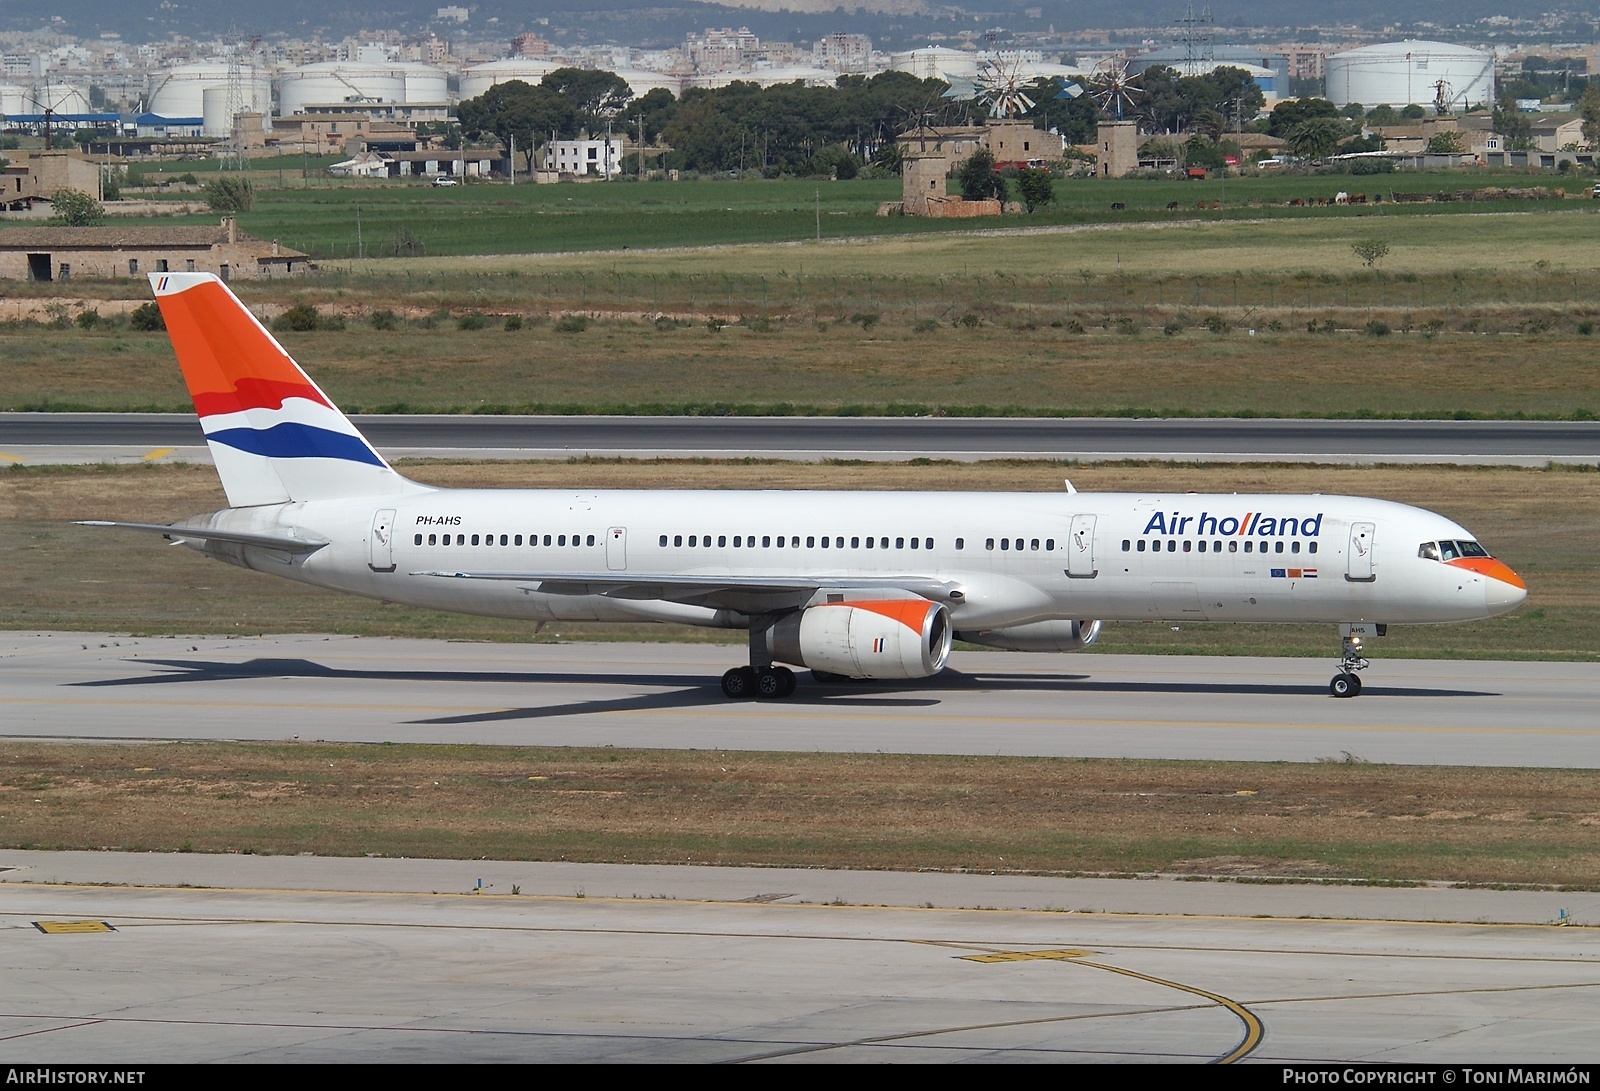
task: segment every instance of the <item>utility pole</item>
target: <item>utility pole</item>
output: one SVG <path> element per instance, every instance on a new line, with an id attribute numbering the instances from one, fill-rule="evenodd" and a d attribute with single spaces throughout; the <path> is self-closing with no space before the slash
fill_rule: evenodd
<path id="1" fill-rule="evenodd" d="M 510 183 L 513 187 L 515 183 L 515 140 L 514 133 L 509 135 L 509 171 Z"/>
<path id="2" fill-rule="evenodd" d="M 638 176 L 640 181 L 643 181 L 644 175 L 644 160 L 643 160 L 645 141 L 643 117 L 641 112 L 637 117 L 637 121 L 639 137 L 638 142 Z"/>

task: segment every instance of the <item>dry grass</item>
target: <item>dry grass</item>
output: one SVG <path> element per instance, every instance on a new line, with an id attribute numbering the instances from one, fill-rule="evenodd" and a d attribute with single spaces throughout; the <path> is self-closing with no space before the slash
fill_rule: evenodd
<path id="1" fill-rule="evenodd" d="M 1326 764 L 1298 765 L 961 757 L 398 746 L 168 744 L 92 745 L 0 744 L 0 844 L 14 847 L 437 857 L 1085 873 L 1147 873 L 1482 883 L 1565 884 L 1593 888 L 1600 863 L 1600 773 Z"/>
<path id="2" fill-rule="evenodd" d="M 1531 598 L 1515 615 L 1469 625 L 1395 628 L 1379 650 L 1380 655 L 1594 660 L 1600 645 L 1600 583 L 1593 543 L 1600 538 L 1600 474 L 1558 469 L 1137 464 L 1076 466 L 1031 462 L 890 464 L 687 461 L 421 463 L 405 471 L 427 483 L 454 487 L 878 489 L 992 491 L 1053 491 L 1066 475 L 1084 491 L 1317 492 L 1379 497 L 1426 506 L 1465 524 L 1530 582 Z M 142 466 L 11 470 L 0 472 L 0 547 L 8 559 L 0 574 L 0 628 L 158 633 L 319 631 L 492 640 L 533 640 L 532 628 L 522 623 L 423 611 L 315 590 L 215 563 L 147 537 L 71 526 L 74 518 L 167 521 L 226 506 L 213 472 L 205 466 Z M 1198 653 L 1330 655 L 1335 642 L 1322 626 L 1169 625 L 1127 623 L 1109 626 L 1097 650 Z M 570 623 L 545 632 L 538 639 L 728 640 L 724 632 L 661 626 L 605 626 Z"/>

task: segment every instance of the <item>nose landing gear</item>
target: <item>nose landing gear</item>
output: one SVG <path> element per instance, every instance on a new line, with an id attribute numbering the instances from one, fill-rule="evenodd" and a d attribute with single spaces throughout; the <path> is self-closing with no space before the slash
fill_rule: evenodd
<path id="1" fill-rule="evenodd" d="M 1329 683 L 1329 692 L 1332 697 L 1339 698 L 1355 697 L 1361 693 L 1362 683 L 1357 673 L 1370 665 L 1368 660 L 1362 656 L 1365 636 L 1385 636 L 1386 626 L 1381 624 L 1361 623 L 1348 623 L 1341 625 L 1342 653 L 1338 672 Z"/>

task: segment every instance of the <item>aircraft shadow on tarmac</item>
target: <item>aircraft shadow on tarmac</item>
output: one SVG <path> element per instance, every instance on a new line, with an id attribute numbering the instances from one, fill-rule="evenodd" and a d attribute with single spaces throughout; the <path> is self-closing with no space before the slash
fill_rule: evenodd
<path id="1" fill-rule="evenodd" d="M 137 662 L 167 668 L 163 673 L 69 683 L 81 687 L 134 686 L 272 679 L 321 679 L 433 684 L 447 683 L 536 685 L 645 686 L 652 692 L 542 706 L 501 709 L 411 721 L 418 724 L 443 725 L 534 719 L 622 711 L 647 711 L 728 706 L 716 678 L 700 675 L 582 672 L 342 669 L 301 658 L 258 658 L 245 661 L 142 659 Z M 907 682 L 873 681 L 802 684 L 793 697 L 768 707 L 809 706 L 820 709 L 853 707 L 897 708 L 928 707 L 942 704 L 941 693 L 995 692 L 1118 693 L 1182 697 L 1211 696 L 1291 696 L 1312 699 L 1327 696 L 1324 686 L 1303 684 L 1187 681 L 1177 682 L 1097 681 L 1088 673 L 996 674 L 947 670 L 934 677 Z M 1369 685 L 1368 696 L 1443 698 L 1500 697 L 1488 691 Z"/>

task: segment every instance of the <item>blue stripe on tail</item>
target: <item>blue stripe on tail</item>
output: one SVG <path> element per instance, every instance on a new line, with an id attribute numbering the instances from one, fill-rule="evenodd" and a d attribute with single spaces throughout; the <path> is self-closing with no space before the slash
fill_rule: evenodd
<path id="1" fill-rule="evenodd" d="M 208 433 L 205 438 L 251 454 L 272 458 L 332 458 L 383 467 L 383 462 L 362 438 L 321 428 L 292 422 L 284 422 L 266 429 L 237 428 Z"/>

